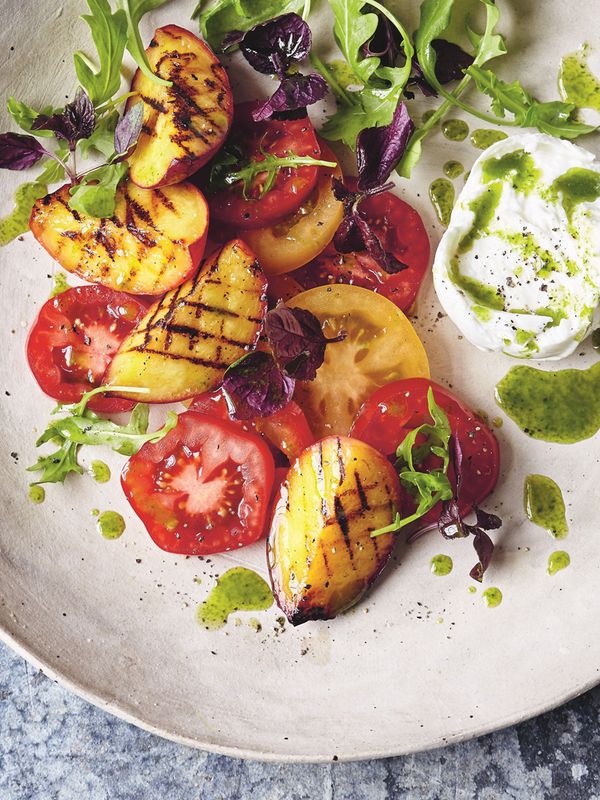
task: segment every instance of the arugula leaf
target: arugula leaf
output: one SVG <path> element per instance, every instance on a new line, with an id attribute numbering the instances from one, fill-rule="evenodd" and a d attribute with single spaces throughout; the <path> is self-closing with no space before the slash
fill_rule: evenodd
<path id="1" fill-rule="evenodd" d="M 92 62 L 80 51 L 74 54 L 75 68 L 78 80 L 96 106 L 108 101 L 119 89 L 121 81 L 120 71 L 128 35 L 128 22 L 126 13 L 121 8 L 113 14 L 108 0 L 86 0 L 92 13 L 82 17 L 90 27 L 93 40 L 97 50 L 100 65 L 97 71 Z"/>
<path id="2" fill-rule="evenodd" d="M 296 169 L 302 166 L 322 166 L 332 168 L 336 167 L 336 162 L 315 159 L 309 156 L 298 156 L 293 154 L 282 157 L 265 152 L 263 160 L 253 160 L 243 164 L 241 154 L 236 148 L 225 146 L 220 152 L 211 166 L 208 185 L 209 191 L 214 192 L 221 191 L 241 181 L 244 197 L 248 197 L 251 190 L 257 188 L 258 198 L 262 197 L 272 189 L 280 169 Z M 254 187 L 255 179 L 259 176 L 265 177 L 258 187 Z"/>
<path id="3" fill-rule="evenodd" d="M 128 30 L 127 37 L 127 48 L 144 75 L 153 81 L 164 86 L 172 86 L 172 82 L 161 78 L 153 72 L 148 61 L 139 29 L 139 25 L 143 16 L 147 13 L 164 5 L 167 0 L 117 0 L 118 7 L 126 13 Z"/>
<path id="4" fill-rule="evenodd" d="M 466 71 L 474 80 L 479 90 L 492 99 L 492 108 L 497 117 L 504 118 L 506 111 L 512 114 L 516 123 L 522 127 L 534 127 L 543 132 L 559 138 L 572 139 L 594 131 L 595 127 L 580 122 L 572 118 L 577 106 L 559 101 L 539 102 L 523 88 L 519 82 L 508 83 L 500 79 L 490 70 L 480 68 L 474 64 Z"/>
<path id="5" fill-rule="evenodd" d="M 360 130 L 390 124 L 410 75 L 414 50 L 408 33 L 394 15 L 376 0 L 329 0 L 334 16 L 334 36 L 339 47 L 357 84 L 362 87 L 360 92 L 349 92 L 335 80 L 335 74 L 317 58 L 313 58 L 313 64 L 321 73 L 343 104 L 322 128 L 321 132 L 324 137 L 331 140 L 340 140 L 354 149 Z M 364 56 L 365 48 L 371 40 L 377 28 L 378 16 L 371 12 L 363 13 L 369 8 L 376 9 L 387 18 L 400 34 L 406 62 L 400 67 L 382 66 L 379 56 Z"/>
<path id="6" fill-rule="evenodd" d="M 30 106 L 17 100 L 12 96 L 7 99 L 7 109 L 14 121 L 20 128 L 28 133 L 33 133 L 32 124 L 40 115 L 51 116 L 56 110 L 51 106 L 47 106 L 40 113 Z M 37 137 L 53 137 L 53 132 L 49 130 L 41 130 L 34 132 Z"/>
<path id="7" fill-rule="evenodd" d="M 34 472 L 42 472 L 37 481 L 32 482 L 32 486 L 46 483 L 64 482 L 65 478 L 72 472 L 82 474 L 85 470 L 77 463 L 78 445 L 73 443 L 63 442 L 58 450 L 46 456 L 40 456 L 35 464 L 27 468 L 27 471 Z"/>
<path id="8" fill-rule="evenodd" d="M 280 15 L 290 12 L 302 13 L 306 6 L 304 0 L 217 0 L 211 4 L 207 4 L 204 0 L 199 1 L 192 15 L 192 19 L 199 19 L 203 38 L 216 50 L 221 49 L 225 37 L 233 31 L 247 31 L 255 26 Z"/>
<path id="9" fill-rule="evenodd" d="M 390 525 L 375 531 L 370 535 L 377 536 L 386 533 L 398 531 L 423 516 L 441 501 L 447 501 L 453 499 L 454 491 L 448 476 L 448 469 L 450 462 L 450 441 L 452 436 L 448 417 L 435 401 L 431 387 L 427 393 L 428 407 L 433 423 L 426 423 L 412 430 L 399 445 L 396 453 L 398 460 L 396 464 L 401 482 L 418 498 L 418 505 L 414 513 L 404 518 L 398 513 Z M 442 458 L 442 466 L 423 472 L 417 469 L 431 454 Z M 425 437 L 425 441 L 417 446 L 416 441 L 421 437 Z"/>
<path id="10" fill-rule="evenodd" d="M 92 171 L 83 177 L 81 182 L 71 187 L 70 192 L 71 198 L 69 202 L 69 207 L 74 210 L 87 215 L 99 218 L 109 218 L 114 215 L 116 203 L 116 193 L 119 184 L 127 173 L 129 167 L 125 161 L 112 164 L 106 164 Z"/>
<path id="11" fill-rule="evenodd" d="M 51 414 L 64 414 L 65 416 L 53 419 L 36 443 L 37 447 L 50 442 L 55 443 L 59 449 L 47 456 L 41 456 L 35 464 L 28 468 L 28 471 L 42 473 L 36 484 L 51 482 L 63 482 L 69 473 L 75 472 L 83 475 L 83 468 L 78 464 L 77 457 L 81 445 L 107 445 L 120 454 L 130 456 L 137 452 L 145 442 L 159 442 L 177 423 L 177 415 L 170 411 L 162 428 L 153 432 L 147 433 L 149 410 L 147 404 L 137 404 L 132 411 L 129 423 L 125 425 L 119 425 L 109 420 L 101 418 L 87 408 L 88 401 L 97 394 L 108 391 L 110 387 L 99 387 L 86 393 L 78 403 L 64 406 L 58 405 Z M 127 387 L 117 387 L 123 390 Z"/>

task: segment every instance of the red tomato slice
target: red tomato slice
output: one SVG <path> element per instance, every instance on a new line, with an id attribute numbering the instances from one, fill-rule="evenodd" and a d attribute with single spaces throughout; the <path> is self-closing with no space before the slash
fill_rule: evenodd
<path id="1" fill-rule="evenodd" d="M 137 298 L 96 284 L 71 288 L 47 301 L 42 307 L 29 335 L 27 346 L 27 359 L 35 379 L 45 393 L 63 403 L 76 403 L 84 393 L 100 385 L 108 365 L 123 340 L 140 320 L 147 307 Z M 126 411 L 134 405 L 125 399 L 96 396 L 89 402 L 93 410 L 108 412 Z"/>
<path id="2" fill-rule="evenodd" d="M 264 183 L 264 176 L 258 175 L 246 198 L 241 183 L 235 184 L 230 188 L 207 196 L 212 218 L 237 230 L 259 228 L 271 225 L 296 211 L 309 196 L 316 185 L 319 167 L 306 166 L 295 169 L 288 168 L 279 170 L 273 187 L 260 198 L 260 193 Z M 258 103 L 244 103 L 236 106 L 233 126 L 228 143 L 238 147 L 248 160 L 259 161 L 264 159 L 264 152 L 283 157 L 290 155 L 309 156 L 318 159 L 321 151 L 313 126 L 308 116 L 297 119 L 253 121 L 251 113 Z"/>
<path id="3" fill-rule="evenodd" d="M 408 311 L 414 302 L 421 283 L 429 265 L 430 243 L 421 217 L 413 207 L 390 192 L 384 192 L 361 201 L 360 209 L 379 238 L 385 250 L 407 265 L 407 269 L 393 275 L 388 274 L 367 252 L 339 254 L 332 243 L 317 259 L 290 274 L 306 289 L 329 283 L 348 283 L 367 288 L 384 295 L 404 311 Z M 346 179 L 346 183 L 353 189 L 355 179 Z"/>
<path id="4" fill-rule="evenodd" d="M 274 464 L 267 445 L 261 437 L 231 422 L 188 410 L 179 415 L 177 426 L 158 443 L 146 443 L 125 465 L 121 481 L 127 498 L 155 543 L 167 552 L 191 555 L 202 555 L 235 549 L 255 542 L 263 535 L 274 477 Z"/>
<path id="5" fill-rule="evenodd" d="M 270 416 L 246 421 L 231 421 L 247 430 L 253 430 L 261 434 L 291 462 L 305 449 L 314 443 L 315 439 L 303 411 L 294 401 L 290 401 L 285 407 Z M 218 390 L 214 392 L 205 393 L 195 398 L 189 409 L 229 420 L 230 416 L 227 401 L 222 391 Z"/>
<path id="6" fill-rule="evenodd" d="M 397 446 L 411 430 L 430 420 L 426 395 L 431 385 L 435 401 L 447 414 L 453 434 L 459 441 L 463 453 L 461 490 L 459 500 L 461 514 L 467 515 L 472 507 L 481 503 L 493 490 L 497 481 L 500 465 L 499 445 L 494 434 L 476 414 L 470 410 L 450 391 L 426 379 L 414 378 L 391 383 L 375 391 L 359 411 L 352 426 L 351 435 L 368 443 L 393 459 Z M 427 513 L 417 524 L 419 529 L 428 527 L 438 521 L 441 510 L 441 503 Z M 403 487 L 403 514 L 407 515 L 415 509 L 414 497 Z M 430 463 L 424 465 L 431 468 L 440 461 L 433 456 Z"/>

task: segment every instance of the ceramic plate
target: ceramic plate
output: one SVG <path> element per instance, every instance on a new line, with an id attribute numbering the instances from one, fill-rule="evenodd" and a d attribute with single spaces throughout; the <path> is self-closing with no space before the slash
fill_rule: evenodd
<path id="1" fill-rule="evenodd" d="M 204 631 L 195 620 L 196 605 L 206 597 L 215 577 L 237 563 L 266 574 L 264 543 L 206 560 L 168 556 L 155 548 L 123 498 L 118 484 L 119 456 L 112 460 L 114 479 L 104 487 L 83 479 L 48 487 L 46 503 L 37 507 L 28 502 L 26 466 L 34 460 L 35 431 L 45 424 L 53 403 L 42 396 L 26 366 L 23 353 L 27 330 L 42 302 L 48 297 L 54 264 L 29 235 L 1 252 L 0 287 L 2 452 L 0 482 L 4 520 L 0 537 L 0 624 L 3 639 L 33 662 L 84 697 L 119 716 L 175 740 L 222 753 L 264 759 L 299 760 L 357 759 L 401 754 L 472 737 L 540 713 L 597 683 L 600 666 L 600 639 L 597 634 L 600 551 L 597 518 L 599 438 L 571 446 L 548 445 L 527 439 L 508 419 L 498 431 L 504 462 L 499 488 L 487 506 L 503 516 L 496 557 L 486 583 L 500 587 L 505 599 L 497 609 L 486 608 L 480 592 L 469 593 L 473 549 L 465 541 L 445 542 L 434 532 L 408 548 L 399 543 L 394 562 L 365 602 L 333 622 L 280 627 L 276 607 L 260 615 L 261 631 L 248 624 L 249 613 L 217 632 Z M 81 2 L 21 4 L 18 0 L 4 0 L 0 36 L 0 96 L 14 95 L 37 105 L 72 97 L 75 85 L 70 55 L 87 42 Z M 594 2 L 499 0 L 511 53 L 501 68 L 502 75 L 518 77 L 544 100 L 556 97 L 556 76 L 560 55 L 576 50 L 590 36 Z M 414 323 L 427 346 L 434 378 L 454 388 L 471 407 L 497 415 L 492 388 L 513 363 L 506 357 L 481 353 L 461 338 L 447 318 L 438 319 L 439 308 L 430 283 L 425 284 Z M 532 471 L 550 475 L 561 485 L 568 505 L 570 568 L 551 578 L 545 564 L 556 543 L 523 517 L 523 478 Z M 427 199 L 427 187 L 450 156 L 470 165 L 478 153 L 468 142 L 458 146 L 437 135 L 427 143 L 426 156 L 412 180 L 399 185 L 399 193 L 421 210 L 435 245 L 440 234 Z M 91 508 L 120 510 L 127 519 L 127 532 L 117 541 L 106 541 L 96 531 Z M 194 28 L 188 17 L 192 4 L 174 1 L 144 21 L 146 38 L 158 23 L 174 22 Z M 434 577 L 429 570 L 430 557 L 442 551 L 452 556 L 456 567 L 447 578 Z M 15 180 L 3 172 L 0 212 L 9 211 Z M 583 366 L 595 360 L 590 344 L 560 366 Z M 330 27 L 323 24 L 316 39 L 326 44 Z M 590 137 L 585 146 L 598 150 L 598 138 Z M 3 111 L 2 130 L 10 127 Z"/>

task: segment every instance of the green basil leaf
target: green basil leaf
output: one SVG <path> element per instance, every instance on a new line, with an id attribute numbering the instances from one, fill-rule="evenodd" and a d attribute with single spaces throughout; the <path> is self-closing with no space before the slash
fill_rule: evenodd
<path id="1" fill-rule="evenodd" d="M 92 14 L 82 16 L 90 28 L 99 59 L 99 70 L 95 68 L 92 62 L 80 51 L 74 54 L 75 68 L 78 80 L 96 107 L 107 101 L 120 89 L 121 77 L 120 72 L 128 34 L 128 23 L 126 13 L 121 9 L 113 13 L 107 0 L 86 0 Z"/>
<path id="2" fill-rule="evenodd" d="M 128 167 L 126 161 L 104 165 L 86 175 L 80 183 L 70 188 L 70 196 L 69 207 L 79 213 L 98 218 L 109 218 L 114 215 L 116 203 L 116 193 L 119 184 L 127 173 Z"/>
<path id="3" fill-rule="evenodd" d="M 115 110 L 111 110 L 99 119 L 91 136 L 87 139 L 80 140 L 78 143 L 79 150 L 83 158 L 88 158 L 92 151 L 96 151 L 102 154 L 106 159 L 110 159 L 115 153 L 114 140 L 114 133 L 116 125 L 119 119 L 119 113 Z"/>

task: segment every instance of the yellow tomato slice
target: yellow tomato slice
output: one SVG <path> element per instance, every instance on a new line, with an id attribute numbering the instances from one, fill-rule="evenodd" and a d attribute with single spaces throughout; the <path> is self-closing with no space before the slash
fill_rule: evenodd
<path id="1" fill-rule="evenodd" d="M 347 435 L 356 412 L 375 389 L 395 380 L 411 377 L 429 377 L 429 366 L 425 349 L 408 319 L 390 300 L 365 288 L 340 284 L 317 287 L 297 295 L 287 302 L 289 306 L 303 308 L 314 314 L 321 322 L 325 337 L 332 338 L 344 331 L 347 337 L 342 341 L 327 346 L 324 362 L 313 382 L 297 382 L 294 398 L 304 410 L 313 431 L 319 438 L 334 434 Z"/>
<path id="2" fill-rule="evenodd" d="M 244 231 L 243 238 L 255 253 L 261 266 L 267 275 L 275 275 L 291 271 L 304 265 L 320 254 L 331 241 L 343 218 L 343 204 L 334 198 L 332 187 L 332 177 L 342 178 L 342 172 L 338 164 L 334 169 L 320 168 L 320 175 L 315 188 L 305 203 L 295 212 L 272 226 Z M 321 159 L 337 162 L 337 158 L 328 147 L 321 142 Z"/>

